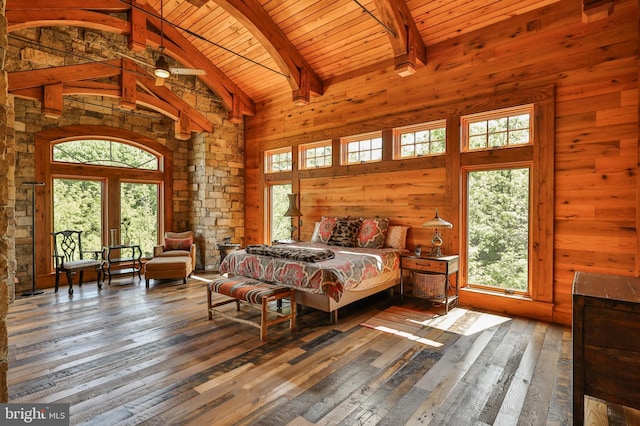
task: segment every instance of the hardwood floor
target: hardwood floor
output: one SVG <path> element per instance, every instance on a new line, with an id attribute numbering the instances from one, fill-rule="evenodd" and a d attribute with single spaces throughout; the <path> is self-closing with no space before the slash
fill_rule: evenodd
<path id="1" fill-rule="evenodd" d="M 310 309 L 301 310 L 296 331 L 290 334 L 286 323 L 269 330 L 267 343 L 259 341 L 257 328 L 222 319 L 207 320 L 205 282 L 192 278 L 185 286 L 180 282 L 153 282 L 148 290 L 143 282 L 118 280 L 98 291 L 94 282 L 85 285 L 70 298 L 65 289 L 18 300 L 9 308 L 9 402 L 70 403 L 71 424 L 114 425 L 388 425 L 419 424 L 444 425 L 564 425 L 571 424 L 571 330 L 567 327 L 455 308 L 446 316 L 439 316 L 415 329 L 413 341 L 401 333 L 384 332 L 359 325 L 399 301 L 382 294 L 340 311 L 339 324 L 330 325 L 328 314 Z M 640 424 L 636 411 L 591 400 L 586 424 Z M 402 307 L 425 307 L 422 301 L 408 301 Z M 240 314 L 249 317 L 258 314 L 252 310 Z"/>

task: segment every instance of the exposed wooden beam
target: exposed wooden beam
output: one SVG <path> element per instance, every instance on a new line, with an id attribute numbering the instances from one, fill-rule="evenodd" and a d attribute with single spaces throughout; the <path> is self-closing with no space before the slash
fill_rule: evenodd
<path id="1" fill-rule="evenodd" d="M 160 16 L 145 0 L 133 0 L 133 7 L 119 0 L 100 0 L 89 4 L 82 0 L 64 0 L 60 2 L 47 0 L 35 0 L 27 2 L 16 0 L 7 0 L 6 11 L 9 31 L 43 26 L 70 25 L 110 32 L 130 36 L 129 45 L 133 45 L 134 50 L 142 48 L 140 37 L 144 37 L 144 47 L 149 46 L 158 48 L 160 44 L 159 36 L 146 30 L 147 24 L 160 29 Z M 207 75 L 197 76 L 208 87 L 222 99 L 222 103 L 230 114 L 230 120 L 234 122 L 241 121 L 243 115 L 255 115 L 255 103 L 228 77 L 171 25 L 166 25 L 163 32 L 172 43 L 166 43 L 166 53 L 186 66 L 205 70 Z M 114 11 L 123 12 L 130 12 L 130 22 L 105 14 Z M 144 15 L 144 31 L 140 29 L 142 15 Z"/>
<path id="2" fill-rule="evenodd" d="M 136 92 L 137 94 L 136 85 L 136 64 L 129 59 L 123 58 L 122 61 L 121 85 L 120 106 L 124 109 L 133 110 L 136 106 Z"/>
<path id="3" fill-rule="evenodd" d="M 163 29 L 165 39 L 161 40 L 159 35 L 154 33 L 148 33 L 147 44 L 158 49 L 162 43 L 166 54 L 186 66 L 205 70 L 206 74 L 198 77 L 213 91 L 220 96 L 226 109 L 232 112 L 234 100 L 239 102 L 242 115 L 255 115 L 255 103 L 230 79 L 219 69 L 214 65 L 174 27 L 166 24 Z M 144 9 L 150 13 L 146 20 L 160 32 L 161 17 L 152 8 L 148 6 Z"/>
<path id="4" fill-rule="evenodd" d="M 62 113 L 62 95 L 87 95 L 117 97 L 121 99 L 121 103 L 132 103 L 148 107 L 180 123 L 178 137 L 184 140 L 189 132 L 213 132 L 213 126 L 210 121 L 169 89 L 155 86 L 153 77 L 141 67 L 126 58 L 99 63 L 95 63 L 62 67 L 54 67 L 38 70 L 23 71 L 8 73 L 9 93 L 16 96 L 40 101 L 43 105 L 43 113 L 51 117 L 60 117 Z M 111 77 L 122 75 L 119 84 L 91 81 L 91 80 Z M 138 84 L 146 90 L 141 92 L 136 89 Z M 134 81 L 129 79 L 134 75 Z"/>
<path id="5" fill-rule="evenodd" d="M 408 7 L 405 0 L 374 0 L 377 8 L 380 13 L 382 21 L 386 27 L 394 32 L 387 32 L 394 54 L 395 62 L 395 70 L 401 76 L 408 76 L 415 72 L 417 60 L 426 65 L 426 47 Z"/>
<path id="6" fill-rule="evenodd" d="M 583 0 L 582 7 L 582 21 L 585 23 L 593 22 L 602 19 L 606 18 L 612 14 L 614 9 L 614 4 L 613 0 Z"/>
<path id="7" fill-rule="evenodd" d="M 257 0 L 213 0 L 248 29 L 259 41 L 275 61 L 281 71 L 289 76 L 289 83 L 293 91 L 293 98 L 297 103 L 308 102 L 310 91 L 322 96 L 324 90 L 322 81 L 306 60 L 290 41 Z"/>
<path id="8" fill-rule="evenodd" d="M 121 74 L 121 59 L 109 61 L 49 68 L 34 70 L 12 72 L 8 73 L 9 91 L 17 90 L 27 88 L 43 86 L 81 80 L 90 80 L 113 77 Z"/>
<path id="9" fill-rule="evenodd" d="M 135 7 L 130 10 L 129 22 L 130 20 L 130 32 L 128 40 L 128 48 L 133 51 L 138 52 L 143 52 L 146 48 L 147 33 L 146 24 L 146 15 L 138 8 Z"/>
<path id="10" fill-rule="evenodd" d="M 42 105 L 42 112 L 45 117 L 57 119 L 62 116 L 63 108 L 63 83 L 55 84 L 44 86 Z"/>

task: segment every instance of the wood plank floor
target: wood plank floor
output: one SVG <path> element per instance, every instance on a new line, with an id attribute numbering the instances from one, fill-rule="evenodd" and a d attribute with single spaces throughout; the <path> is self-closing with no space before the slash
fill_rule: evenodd
<path id="1" fill-rule="evenodd" d="M 72 425 L 414 425 L 566 425 L 571 423 L 571 328 L 524 319 L 504 317 L 458 308 L 416 329 L 419 339 L 367 328 L 359 325 L 400 300 L 382 294 L 341 310 L 339 324 L 331 325 L 328 314 L 310 309 L 301 310 L 296 331 L 289 333 L 287 323 L 270 329 L 268 342 L 259 341 L 257 328 L 222 319 L 207 320 L 205 281 L 195 278 L 184 285 L 180 282 L 153 282 L 148 290 L 143 282 L 118 280 L 98 291 L 94 282 L 86 284 L 70 298 L 64 288 L 57 295 L 48 289 L 45 294 L 16 300 L 8 313 L 10 402 L 69 403 Z M 638 412 L 590 399 L 586 424 L 601 425 L 640 424 Z M 405 300 L 403 307 L 426 309 L 422 301 Z M 241 316 L 252 317 L 255 311 L 241 312 Z"/>

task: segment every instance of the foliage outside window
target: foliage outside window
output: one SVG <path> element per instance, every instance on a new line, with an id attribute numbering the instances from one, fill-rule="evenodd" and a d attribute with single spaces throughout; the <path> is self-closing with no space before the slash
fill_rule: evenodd
<path id="1" fill-rule="evenodd" d="M 314 143 L 301 145 L 299 146 L 300 158 L 300 169 L 312 169 L 332 166 L 332 148 L 331 141 L 325 141 Z"/>
<path id="2" fill-rule="evenodd" d="M 434 122 L 394 129 L 394 159 L 403 159 L 442 154 L 446 152 L 446 120 L 439 120 Z"/>
<path id="3" fill-rule="evenodd" d="M 273 173 L 287 171 L 292 171 L 292 154 L 290 146 L 289 148 L 285 148 L 266 151 L 265 154 L 265 173 Z"/>
<path id="4" fill-rule="evenodd" d="M 269 185 L 268 196 L 270 231 L 270 241 L 283 240 L 291 238 L 291 218 L 283 216 L 289 206 L 288 196 L 292 191 L 292 185 L 289 183 L 285 184 L 273 184 Z"/>
<path id="5" fill-rule="evenodd" d="M 53 160 L 59 162 L 63 162 L 85 164 L 152 170 L 158 170 L 159 166 L 157 157 L 152 154 L 134 146 L 118 142 L 106 140 L 79 140 L 56 144 L 53 148 Z"/>
<path id="6" fill-rule="evenodd" d="M 153 248 L 158 240 L 158 184 L 134 183 L 130 183 L 124 182 L 120 184 L 121 190 L 121 228 L 120 233 L 121 237 L 120 242 L 127 244 L 132 243 L 139 244 L 142 252 L 145 257 L 151 257 L 153 253 Z"/>
<path id="7" fill-rule="evenodd" d="M 463 137 L 463 151 L 473 151 L 518 146 L 531 144 L 533 140 L 533 129 L 532 125 L 533 105 L 527 105 L 518 107 L 493 111 L 489 113 L 483 113 L 465 116 L 461 118 Z"/>
<path id="8" fill-rule="evenodd" d="M 341 140 L 341 150 L 342 164 L 356 164 L 382 161 L 382 132 L 374 132 L 367 134 L 343 138 Z"/>
<path id="9" fill-rule="evenodd" d="M 527 293 L 528 289 L 529 265 L 529 204 L 530 172 L 529 168 L 505 168 L 501 169 L 472 171 L 467 173 L 467 192 L 468 196 L 467 217 L 468 239 L 467 243 L 468 285 L 475 285 L 502 288 L 508 291 Z"/>
<path id="10" fill-rule="evenodd" d="M 94 180 L 68 179 L 53 179 L 53 231 L 57 232 L 65 230 L 77 230 L 82 231 L 82 250 L 87 251 L 99 251 L 103 245 L 102 240 L 102 182 Z"/>

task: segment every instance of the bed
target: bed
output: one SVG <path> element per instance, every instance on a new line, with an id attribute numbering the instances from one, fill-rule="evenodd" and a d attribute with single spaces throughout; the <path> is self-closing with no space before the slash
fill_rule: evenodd
<path id="1" fill-rule="evenodd" d="M 296 289 L 296 303 L 330 313 L 330 318 L 333 323 L 337 322 L 338 309 L 363 298 L 389 289 L 400 283 L 400 255 L 407 251 L 400 248 L 370 248 L 337 246 L 319 242 L 303 242 L 272 247 L 279 253 L 269 253 L 269 246 L 251 246 L 228 254 L 220 265 L 220 273 L 244 276 Z M 315 253 L 320 253 L 319 260 L 296 260 L 296 253 Z M 292 256 L 281 256 L 280 252 L 291 252 Z M 328 259 L 322 258 L 331 253 Z"/>

